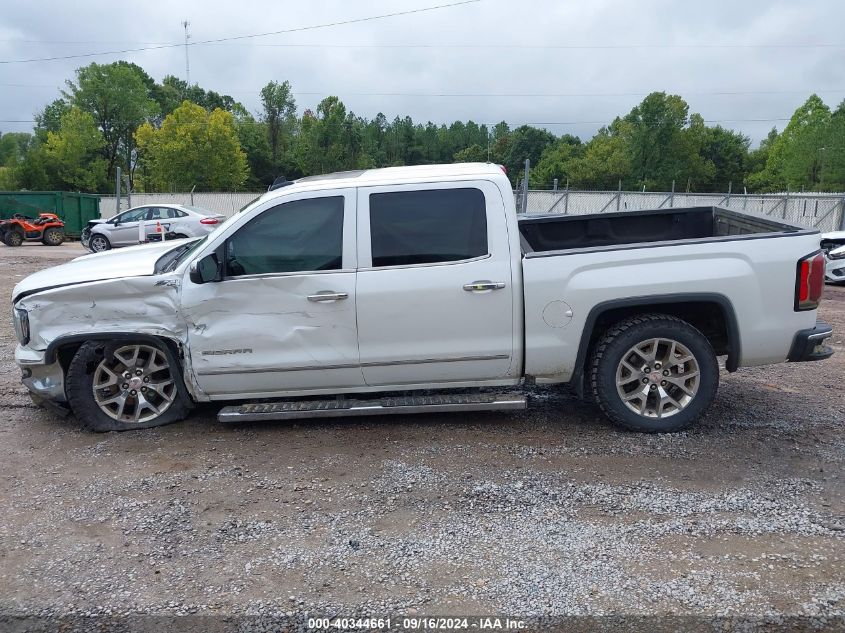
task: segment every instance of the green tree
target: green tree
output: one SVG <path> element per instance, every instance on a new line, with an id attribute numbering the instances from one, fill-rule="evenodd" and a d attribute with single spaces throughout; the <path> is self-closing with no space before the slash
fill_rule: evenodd
<path id="1" fill-rule="evenodd" d="M 248 170 L 247 158 L 239 143 L 232 114 L 219 108 L 209 113 L 202 107 L 187 100 L 164 119 L 160 128 L 156 129 L 148 121 L 141 125 L 135 135 L 142 161 L 142 184 L 147 191 L 188 190 L 194 185 L 201 190 L 229 190 L 241 187 L 247 178 Z"/>
<path id="2" fill-rule="evenodd" d="M 86 191 L 96 191 L 104 185 L 106 174 L 106 162 L 99 153 L 105 143 L 102 134 L 96 125 L 92 115 L 73 106 L 61 118 L 59 132 L 48 132 L 44 150 L 49 169 L 55 173 L 59 188 Z"/>
<path id="3" fill-rule="evenodd" d="M 543 152 L 539 161 L 534 169 L 530 173 L 530 187 L 538 189 L 552 188 L 555 178 L 559 181 L 559 186 L 564 187 L 570 179 L 570 167 L 574 159 L 583 155 L 584 150 L 579 138 L 571 135 L 565 135 L 552 145 L 548 146 Z"/>
<path id="4" fill-rule="evenodd" d="M 62 116 L 68 112 L 70 106 L 66 100 L 62 99 L 56 99 L 49 104 L 42 110 L 36 113 L 35 118 L 36 123 L 35 130 L 35 136 L 42 142 L 46 141 L 48 132 L 58 132 L 60 125 Z"/>
<path id="5" fill-rule="evenodd" d="M 823 190 L 840 192 L 845 191 L 845 99 L 832 114 L 824 143 L 824 147 L 820 149 L 821 159 L 820 179 L 819 188 Z"/>
<path id="6" fill-rule="evenodd" d="M 271 81 L 261 89 L 261 101 L 263 110 L 261 120 L 265 127 L 269 146 L 271 161 L 276 169 L 283 168 L 287 162 L 286 155 L 289 151 L 296 128 L 296 103 L 292 93 L 291 85 L 287 80 L 281 83 Z"/>
<path id="7" fill-rule="evenodd" d="M 769 184 L 766 180 L 766 175 L 765 170 L 771 148 L 778 139 L 779 134 L 776 128 L 772 128 L 766 138 L 762 140 L 759 146 L 754 150 L 749 152 L 747 158 L 747 168 L 748 174 L 745 181 L 747 187 L 753 191 L 763 191 L 769 189 Z"/>
<path id="8" fill-rule="evenodd" d="M 619 181 L 630 181 L 632 167 L 629 153 L 624 139 L 618 135 L 612 135 L 606 128 L 602 128 L 585 146 L 583 156 L 571 160 L 567 166 L 570 183 L 571 187 L 595 190 L 612 190 L 617 188 Z"/>
<path id="9" fill-rule="evenodd" d="M 690 118 L 688 104 L 679 96 L 656 92 L 650 94 L 628 114 L 612 123 L 610 127 L 611 134 L 621 136 L 625 141 L 631 167 L 631 179 L 624 182 L 622 186 L 629 187 L 668 190 L 671 186 L 672 181 L 689 181 L 704 180 L 713 169 L 707 169 L 706 164 L 699 152 L 704 136 L 704 122 L 698 114 Z"/>
<path id="10" fill-rule="evenodd" d="M 242 105 L 236 104 L 233 111 L 234 126 L 239 143 L 246 155 L 249 168 L 249 175 L 244 185 L 250 189 L 267 187 L 278 175 L 272 160 L 265 123 L 256 120 Z M 289 178 L 292 174 L 286 174 Z"/>
<path id="11" fill-rule="evenodd" d="M 487 149 L 478 144 L 474 144 L 455 153 L 453 162 L 459 163 L 466 162 L 486 162 L 487 158 Z"/>
<path id="12" fill-rule="evenodd" d="M 745 181 L 747 170 L 748 154 L 750 139 L 742 134 L 719 126 L 705 128 L 700 151 L 702 157 L 713 166 L 713 175 L 706 184 L 706 189 L 710 191 L 726 192 L 731 182 L 735 191 Z"/>
<path id="13" fill-rule="evenodd" d="M 372 157 L 363 153 L 363 127 L 353 114 L 347 112 L 345 105 L 335 96 L 330 96 L 323 99 L 318 105 L 316 113 L 307 110 L 303 115 L 294 153 L 298 166 L 302 173 L 307 175 L 332 172 L 359 168 L 359 158 L 365 165 L 372 162 Z"/>
<path id="14" fill-rule="evenodd" d="M 151 99 L 146 73 L 141 73 L 136 65 L 123 62 L 115 62 L 110 64 L 94 63 L 76 70 L 76 82 L 67 81 L 68 91 L 65 95 L 71 104 L 92 115 L 104 138 L 103 155 L 106 160 L 108 178 L 112 178 L 118 165 L 128 170 L 131 179 L 134 165 L 134 133 L 139 126 L 157 113 L 159 105 Z"/>
<path id="15" fill-rule="evenodd" d="M 17 175 L 14 169 L 6 166 L 0 166 L 0 191 L 13 191 L 19 189 Z"/>
<path id="16" fill-rule="evenodd" d="M 23 132 L 13 133 L 0 134 L 0 165 L 9 167 L 13 167 L 21 162 L 32 145 L 34 141 L 33 135 Z"/>
<path id="17" fill-rule="evenodd" d="M 819 186 L 823 155 L 831 119 L 830 108 L 814 93 L 794 113 L 784 130 L 771 145 L 763 172 L 752 181 L 763 190 L 776 191 L 790 189 L 795 190 L 803 188 L 812 190 Z"/>
<path id="18" fill-rule="evenodd" d="M 524 167 L 524 163 L 527 158 L 531 165 L 537 165 L 545 149 L 556 141 L 555 135 L 546 130 L 524 125 L 515 129 L 510 135 L 507 152 L 501 159 L 506 168 L 511 181 L 515 184 Z"/>

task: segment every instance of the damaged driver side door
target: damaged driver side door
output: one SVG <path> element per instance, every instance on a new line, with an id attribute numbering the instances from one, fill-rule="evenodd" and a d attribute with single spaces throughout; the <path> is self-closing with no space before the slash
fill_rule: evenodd
<path id="1" fill-rule="evenodd" d="M 221 258 L 220 281 L 197 283 L 184 279 L 182 305 L 188 326 L 188 339 L 192 368 L 199 387 L 213 399 L 282 396 L 306 390 L 316 393 L 364 385 L 358 354 L 355 297 L 356 272 L 355 247 L 356 198 L 354 188 L 298 194 L 296 200 L 278 201 L 235 230 L 217 250 Z"/>

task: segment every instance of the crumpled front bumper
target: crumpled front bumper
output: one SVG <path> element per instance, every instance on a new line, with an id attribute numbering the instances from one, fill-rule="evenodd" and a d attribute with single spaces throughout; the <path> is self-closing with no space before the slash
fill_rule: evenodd
<path id="1" fill-rule="evenodd" d="M 65 379 L 64 372 L 58 361 L 51 363 L 45 363 L 45 353 L 27 349 L 19 345 L 15 352 L 15 360 L 22 373 L 22 382 L 30 392 L 36 404 L 43 404 L 52 408 L 67 408 L 67 399 L 65 391 Z"/>

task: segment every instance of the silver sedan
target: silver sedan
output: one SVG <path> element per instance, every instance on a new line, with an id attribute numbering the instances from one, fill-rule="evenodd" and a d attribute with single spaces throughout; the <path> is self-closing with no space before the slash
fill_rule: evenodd
<path id="1" fill-rule="evenodd" d="M 82 232 L 81 240 L 84 247 L 95 253 L 115 248 L 164 239 L 175 239 L 203 236 L 213 231 L 225 220 L 225 216 L 198 207 L 176 204 L 150 204 L 129 209 L 109 219 L 91 220 Z M 138 226 L 143 223 L 143 230 Z"/>

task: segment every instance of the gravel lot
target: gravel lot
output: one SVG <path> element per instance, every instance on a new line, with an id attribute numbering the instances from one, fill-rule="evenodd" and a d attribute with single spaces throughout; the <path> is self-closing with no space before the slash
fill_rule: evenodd
<path id="1" fill-rule="evenodd" d="M 165 428 L 121 434 L 94 435 L 31 404 L 13 362 L 14 335 L 7 315 L 0 320 L 0 612 L 6 615 L 178 614 L 275 616 L 306 612 L 311 615 L 460 614 L 557 615 L 814 616 L 809 622 L 834 629 L 845 621 L 845 499 L 843 422 L 845 418 L 845 287 L 828 287 L 820 316 L 836 328 L 834 358 L 822 362 L 723 372 L 720 393 L 708 416 L 692 432 L 651 437 L 618 431 L 589 406 L 560 389 L 538 390 L 528 413 L 513 414 L 433 415 L 223 427 L 215 421 L 216 407 L 201 407 L 188 421 Z M 78 243 L 56 248 L 33 246 L 0 250 L 0 294 L 6 298 L 20 277 L 81 253 Z"/>

